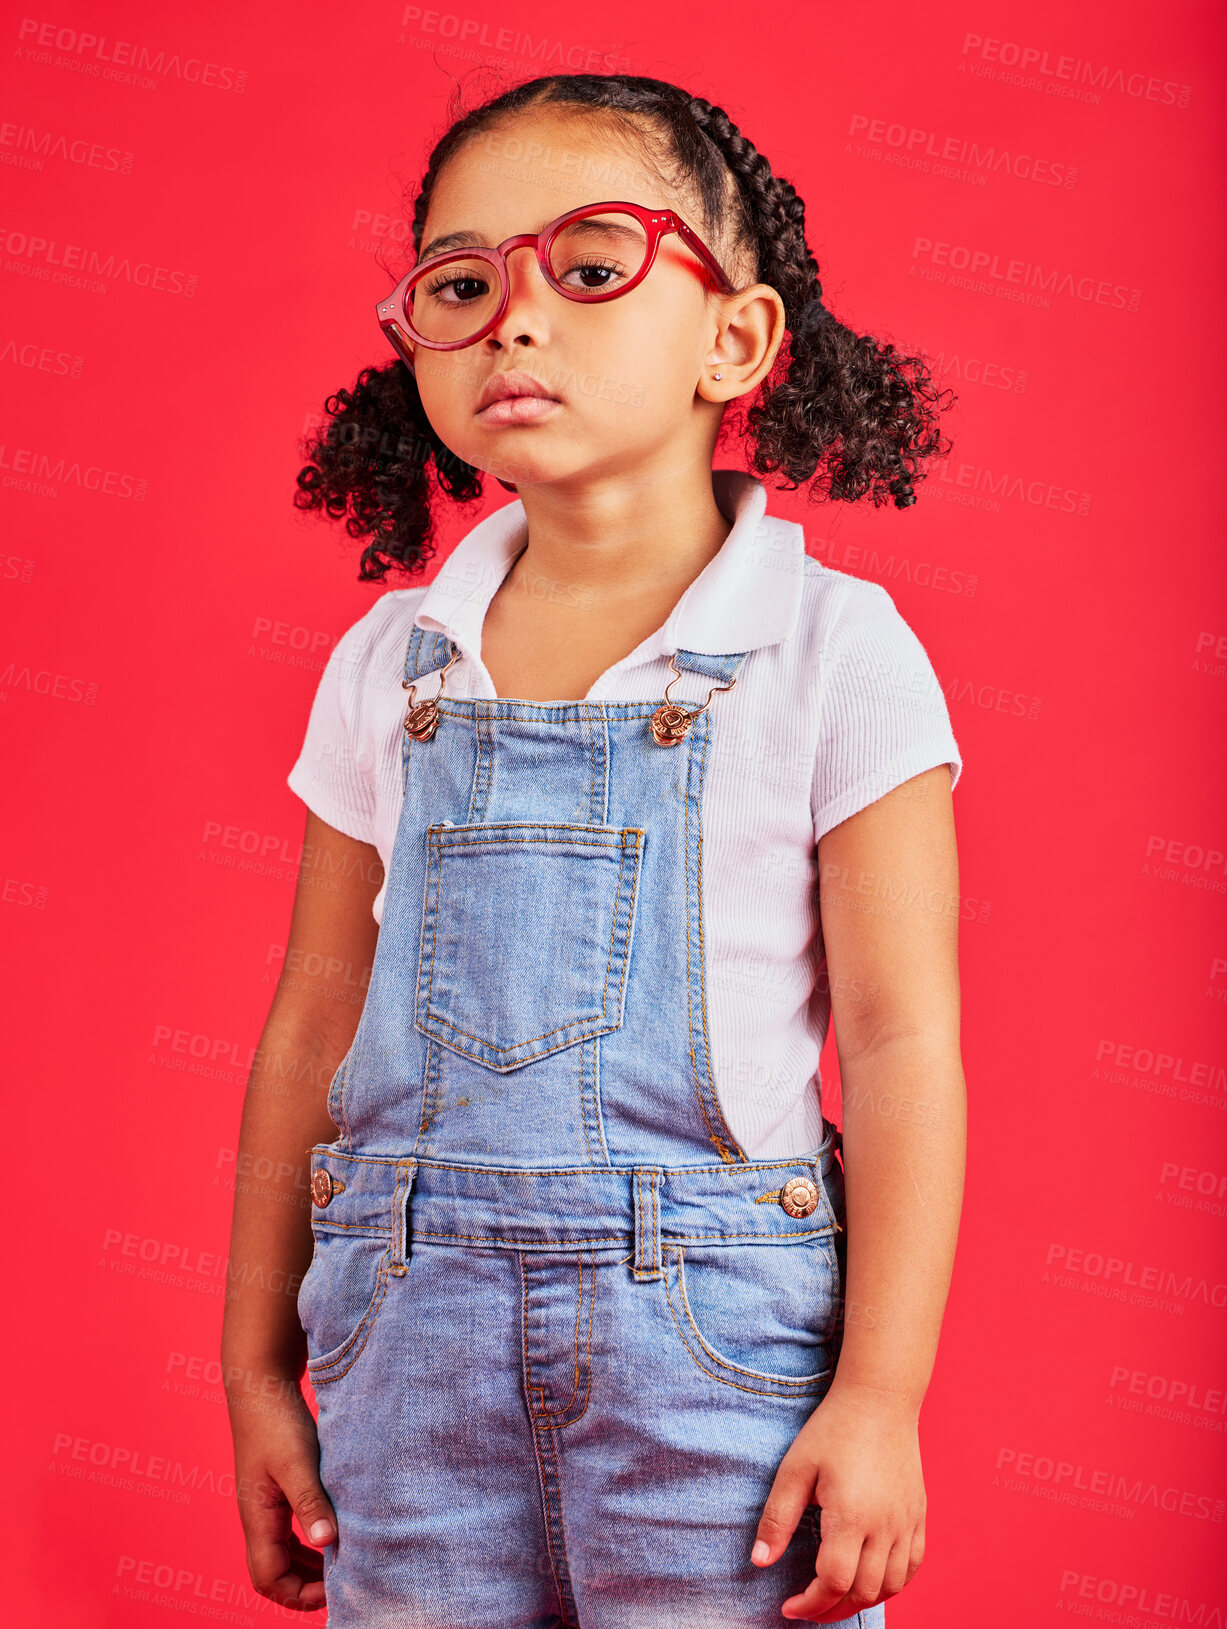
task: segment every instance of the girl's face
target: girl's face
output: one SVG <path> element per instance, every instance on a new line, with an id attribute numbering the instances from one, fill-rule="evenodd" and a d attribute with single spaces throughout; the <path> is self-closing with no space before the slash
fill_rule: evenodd
<path id="1" fill-rule="evenodd" d="M 622 298 L 588 306 L 565 298 L 547 284 L 531 247 L 509 251 L 509 301 L 502 321 L 485 338 L 454 352 L 416 348 L 415 374 L 425 413 L 444 444 L 466 462 L 521 487 L 614 477 L 652 467 L 663 470 L 712 452 L 724 398 L 704 399 L 696 390 L 718 365 L 707 360 L 720 334 L 720 297 L 708 293 L 707 274 L 675 232 L 662 238 L 654 265 L 644 280 Z M 571 208 L 607 200 L 625 200 L 650 208 L 673 208 L 702 236 L 736 287 L 746 282 L 718 242 L 711 242 L 686 200 L 668 193 L 639 159 L 596 121 L 541 108 L 473 138 L 450 159 L 436 182 L 422 234 L 423 259 L 444 235 L 469 231 L 490 248 L 512 235 L 536 231 Z M 528 375 L 554 399 L 544 404 L 483 409 L 482 392 L 491 380 L 516 370 Z"/>

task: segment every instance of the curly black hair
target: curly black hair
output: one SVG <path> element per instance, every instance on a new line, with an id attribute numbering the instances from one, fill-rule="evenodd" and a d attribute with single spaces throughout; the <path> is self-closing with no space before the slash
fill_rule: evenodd
<path id="1" fill-rule="evenodd" d="M 433 189 L 444 166 L 461 145 L 508 117 L 545 103 L 595 111 L 664 163 L 674 184 L 687 185 L 699 201 L 704 234 L 726 242 L 782 297 L 788 334 L 769 376 L 761 382 L 750 405 L 730 419 L 750 440 L 749 469 L 758 476 L 781 474 L 786 491 L 807 484 L 811 498 L 913 505 L 922 460 L 950 452 L 936 421 L 954 395 L 937 391 L 922 356 L 900 354 L 895 347 L 843 325 L 823 303 L 818 264 L 806 241 L 804 202 L 721 109 L 667 81 L 628 75 L 563 74 L 534 78 L 491 98 L 456 120 L 433 148 L 415 203 L 412 226 L 413 251 L 418 252 Z M 352 389 L 339 389 L 325 404 L 327 418 L 300 446 L 309 463 L 297 474 L 296 508 L 345 518 L 350 536 L 370 539 L 360 561 L 359 581 L 381 580 L 391 567 L 418 573 L 434 551 L 431 499 L 436 485 L 459 503 L 481 496 L 481 473 L 444 447 L 426 417 L 412 373 L 398 358 L 384 365 L 362 369 Z"/>

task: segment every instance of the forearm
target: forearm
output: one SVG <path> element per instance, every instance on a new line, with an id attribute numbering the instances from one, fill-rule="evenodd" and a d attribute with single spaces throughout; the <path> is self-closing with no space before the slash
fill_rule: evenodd
<path id="1" fill-rule="evenodd" d="M 235 1389 L 243 1392 L 266 1375 L 300 1376 L 305 1363 L 305 1340 L 297 1312 L 297 1292 L 312 1256 L 309 1150 L 314 1144 L 333 1140 L 337 1131 L 326 1110 L 327 1088 L 344 1054 L 343 1036 L 331 1036 L 293 1022 L 279 1021 L 275 1009 L 264 1031 L 246 1091 L 240 1132 L 227 1290 L 221 1349 L 223 1369 Z"/>
<path id="2" fill-rule="evenodd" d="M 966 1091 L 957 1044 L 942 1032 L 893 1038 L 841 1062 L 843 1093 L 843 1151 L 847 1210 L 844 1338 L 833 1386 L 891 1401 L 906 1413 L 918 1415 L 932 1372 L 952 1272 L 963 1193 L 966 1144 Z"/>

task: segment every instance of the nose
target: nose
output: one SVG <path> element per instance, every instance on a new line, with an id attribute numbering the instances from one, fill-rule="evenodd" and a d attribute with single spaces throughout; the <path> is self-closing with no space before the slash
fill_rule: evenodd
<path id="1" fill-rule="evenodd" d="M 537 262 L 534 240 L 524 242 L 512 241 L 504 250 L 508 284 L 507 306 L 500 321 L 485 339 L 485 346 L 496 351 L 516 344 L 539 345 L 545 343 L 549 336 L 549 297 L 553 293 Z"/>

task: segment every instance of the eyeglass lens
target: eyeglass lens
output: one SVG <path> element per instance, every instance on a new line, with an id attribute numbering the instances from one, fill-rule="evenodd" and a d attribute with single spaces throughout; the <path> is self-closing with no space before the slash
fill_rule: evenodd
<path id="1" fill-rule="evenodd" d="M 637 217 L 616 211 L 576 220 L 557 232 L 549 250 L 550 271 L 568 297 L 578 301 L 624 287 L 640 271 L 647 253 L 647 235 Z M 486 260 L 459 255 L 430 271 L 411 288 L 410 313 L 413 327 L 423 338 L 440 343 L 456 343 L 475 335 L 490 321 L 498 307 L 501 291 L 497 269 Z"/>

